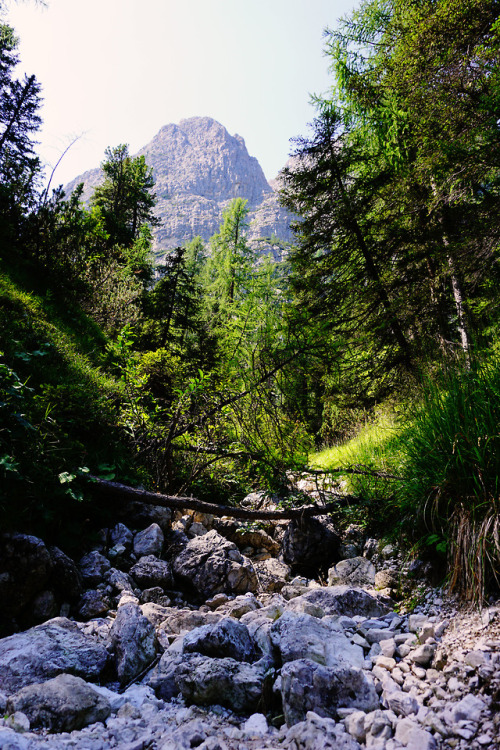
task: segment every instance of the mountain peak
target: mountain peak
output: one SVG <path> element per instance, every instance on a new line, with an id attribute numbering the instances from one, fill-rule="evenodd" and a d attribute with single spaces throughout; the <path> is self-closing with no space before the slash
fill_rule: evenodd
<path id="1" fill-rule="evenodd" d="M 138 152 L 153 170 L 157 200 L 156 213 L 162 224 L 155 231 L 155 253 L 162 256 L 171 248 L 183 244 L 199 234 L 206 241 L 218 230 L 224 208 L 233 198 L 241 197 L 247 200 L 250 211 L 250 235 L 253 240 L 274 236 L 284 240 L 290 240 L 289 216 L 278 204 L 274 190 L 268 182 L 257 159 L 249 155 L 243 138 L 238 135 L 231 135 L 221 123 L 210 117 L 192 117 L 162 127 L 149 143 Z M 66 189 L 67 194 L 80 182 L 84 181 L 86 186 L 94 188 L 102 179 L 102 172 L 98 169 L 86 173 L 69 184 Z M 88 200 L 89 194 L 86 189 L 83 197 Z"/>

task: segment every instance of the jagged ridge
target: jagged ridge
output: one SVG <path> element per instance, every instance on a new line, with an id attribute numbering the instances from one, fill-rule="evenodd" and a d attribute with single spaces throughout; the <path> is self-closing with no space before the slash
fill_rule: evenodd
<path id="1" fill-rule="evenodd" d="M 249 155 L 242 137 L 238 135 L 231 136 L 221 124 L 209 117 L 193 117 L 176 124 L 165 125 L 151 141 L 138 152 L 153 169 L 157 199 L 157 213 L 162 225 L 155 230 L 155 254 L 159 259 L 171 248 L 184 244 L 197 235 L 206 241 L 218 230 L 223 209 L 232 198 L 241 197 L 248 200 L 250 225 L 249 236 L 252 244 L 280 256 L 279 246 L 270 239 L 276 238 L 283 242 L 291 241 L 290 214 L 278 204 L 274 181 L 269 184 L 257 159 Z M 86 172 L 69 183 L 65 189 L 69 195 L 81 181 L 85 185 L 83 199 L 88 200 L 94 188 L 102 179 L 102 171 L 98 168 Z"/>

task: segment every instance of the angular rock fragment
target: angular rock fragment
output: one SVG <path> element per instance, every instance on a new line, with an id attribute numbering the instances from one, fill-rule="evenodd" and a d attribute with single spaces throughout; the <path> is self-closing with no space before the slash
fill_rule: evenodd
<path id="1" fill-rule="evenodd" d="M 133 542 L 133 548 L 134 552 L 138 557 L 152 555 L 159 558 L 163 550 L 164 538 L 163 531 L 157 523 L 153 523 L 142 531 L 138 532 L 135 536 Z"/>
<path id="2" fill-rule="evenodd" d="M 362 648 L 354 644 L 344 635 L 343 631 L 335 628 L 335 623 L 327 624 L 308 614 L 299 614 L 287 611 L 274 623 L 270 630 L 270 634 L 273 645 L 279 651 L 281 659 L 284 663 L 300 659 L 308 659 L 330 667 L 342 664 L 354 666 L 361 668 L 364 663 L 364 654 Z"/>
<path id="3" fill-rule="evenodd" d="M 149 588 L 158 586 L 164 589 L 170 589 L 173 585 L 173 580 L 171 567 L 169 563 L 153 555 L 147 555 L 140 558 L 136 564 L 130 569 L 129 574 L 137 583 L 140 588 Z"/>
<path id="4" fill-rule="evenodd" d="M 314 711 L 324 717 L 336 718 L 338 708 L 351 708 L 369 711 L 376 709 L 379 704 L 377 694 L 373 683 L 361 669 L 345 665 L 332 668 L 321 665 L 309 659 L 302 659 L 286 663 L 281 672 L 281 692 L 285 719 L 288 726 L 304 720 L 308 711 Z"/>
<path id="5" fill-rule="evenodd" d="M 306 715 L 305 720 L 294 725 L 286 734 L 287 747 L 297 750 L 338 750 L 361 750 L 361 745 L 345 732 L 341 725 L 329 718 L 322 717 L 310 710 Z"/>
<path id="6" fill-rule="evenodd" d="M 367 558 L 361 557 L 354 557 L 339 562 L 328 571 L 328 586 L 341 585 L 349 585 L 355 587 L 370 586 L 374 586 L 375 582 L 375 567 Z"/>
<path id="7" fill-rule="evenodd" d="M 89 587 L 94 587 L 103 581 L 104 577 L 111 567 L 110 561 L 99 552 L 95 550 L 93 550 L 82 557 L 79 562 L 79 568 L 83 581 L 84 586 Z"/>
<path id="8" fill-rule="evenodd" d="M 176 576 L 183 581 L 190 584 L 202 597 L 207 598 L 221 592 L 230 593 L 245 593 L 249 591 L 256 591 L 258 583 L 255 572 L 250 561 L 242 556 L 235 544 L 226 540 L 214 530 L 202 536 L 196 537 L 190 541 L 186 547 L 174 561 L 174 571 Z"/>
<path id="9" fill-rule="evenodd" d="M 255 711 L 261 696 L 264 677 L 269 662 L 263 660 L 252 664 L 228 658 L 212 658 L 195 654 L 184 654 L 172 657 L 169 653 L 165 653 L 158 664 L 145 679 L 144 683 L 153 688 L 158 697 L 168 701 L 180 693 L 188 704 L 205 705 L 223 705 L 239 713 Z"/>
<path id="10" fill-rule="evenodd" d="M 131 603 L 127 603 L 120 607 L 110 632 L 111 640 L 115 655 L 116 668 L 119 681 L 123 685 L 129 682 L 154 660 L 156 653 L 156 643 L 155 629 L 151 622 L 143 615 L 138 605 Z"/>
<path id="11" fill-rule="evenodd" d="M 237 661 L 252 662 L 262 655 L 257 653 L 247 627 L 237 620 L 230 618 L 224 618 L 214 625 L 205 625 L 192 631 L 185 636 L 183 644 L 183 653 L 195 653 L 212 657 L 228 657 Z"/>
<path id="12" fill-rule="evenodd" d="M 11 713 L 20 711 L 28 717 L 32 728 L 46 728 L 53 732 L 70 732 L 96 722 L 105 720 L 111 714 L 111 707 L 109 701 L 97 692 L 86 682 L 81 678 L 68 674 L 61 674 L 46 682 L 28 685 L 10 697 L 6 709 Z"/>
<path id="13" fill-rule="evenodd" d="M 0 598 L 1 604 L 0 621 L 16 616 L 29 602 L 37 593 L 43 590 L 49 579 L 52 567 L 52 561 L 48 550 L 43 541 L 37 537 L 18 533 L 8 533 L 0 536 Z"/>
<path id="14" fill-rule="evenodd" d="M 68 619 L 59 617 L 25 631 L 0 640 L 0 684 L 4 692 L 12 693 L 30 684 L 45 681 L 63 672 L 71 673 L 88 680 L 98 680 L 104 669 L 108 660 L 108 654 L 105 646 L 82 634 L 77 625 Z"/>

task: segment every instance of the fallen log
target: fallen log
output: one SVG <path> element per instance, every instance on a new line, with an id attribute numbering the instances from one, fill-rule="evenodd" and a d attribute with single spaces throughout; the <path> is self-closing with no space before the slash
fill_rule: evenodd
<path id="1" fill-rule="evenodd" d="M 109 496 L 130 499 L 148 504 L 182 510 L 193 510 L 216 516 L 228 516 L 248 520 L 288 520 L 323 515 L 336 511 L 341 507 L 350 503 L 356 504 L 360 502 L 360 497 L 336 494 L 337 502 L 321 505 L 317 504 L 275 511 L 253 510 L 239 507 L 225 506 L 205 502 L 192 497 L 182 497 L 166 495 L 135 488 L 115 482 L 88 475 L 94 484 L 98 486 L 100 491 Z"/>

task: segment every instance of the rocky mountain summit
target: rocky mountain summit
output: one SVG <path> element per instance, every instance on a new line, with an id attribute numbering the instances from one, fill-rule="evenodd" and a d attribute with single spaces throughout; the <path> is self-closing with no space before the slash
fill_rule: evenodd
<path id="1" fill-rule="evenodd" d="M 123 750 L 279 750 L 488 750 L 500 747 L 500 607 L 498 602 L 481 611 L 465 610 L 421 577 L 425 565 L 405 562 L 396 549 L 366 537 L 362 527 L 351 526 L 340 535 L 326 516 L 256 525 L 194 512 L 173 514 L 167 508 L 132 503 L 113 527 L 101 530 L 98 541 L 77 562 L 37 538 L 21 534 L 3 534 L 0 546 L 0 591 L 3 619 L 16 631 L 0 640 L 0 748 L 12 750 L 107 750 L 114 747 Z M 412 573 L 421 604 L 409 610 L 391 598 Z M 255 493 L 246 499 L 247 508 L 273 507 L 272 502 Z"/>
<path id="2" fill-rule="evenodd" d="M 290 214 L 278 204 L 276 189 L 278 182 L 268 183 L 256 158 L 249 155 L 242 137 L 238 135 L 233 136 L 218 122 L 208 117 L 193 117 L 176 124 L 165 125 L 150 142 L 139 151 L 137 155 L 144 155 L 147 163 L 153 170 L 157 200 L 156 213 L 162 223 L 155 231 L 155 255 L 160 258 L 170 249 L 183 245 L 197 235 L 207 241 L 219 228 L 224 207 L 234 198 L 241 197 L 248 201 L 250 227 L 249 238 L 254 246 L 264 252 L 273 252 L 276 257 L 280 257 L 281 249 L 277 240 L 285 243 L 291 241 Z M 102 181 L 102 171 L 98 168 L 86 172 L 75 179 L 64 188 L 69 195 L 79 183 L 84 182 L 83 200 L 88 200 L 93 190 Z"/>

